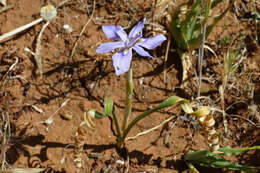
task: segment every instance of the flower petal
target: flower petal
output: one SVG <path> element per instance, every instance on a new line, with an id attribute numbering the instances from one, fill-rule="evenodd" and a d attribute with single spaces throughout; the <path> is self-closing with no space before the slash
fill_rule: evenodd
<path id="1" fill-rule="evenodd" d="M 117 48 L 119 48 L 124 47 L 124 43 L 120 41 L 121 42 L 110 42 L 101 44 L 96 50 L 97 53 L 104 54 L 109 52 Z"/>
<path id="2" fill-rule="evenodd" d="M 112 40 L 120 40 L 120 37 L 117 35 L 116 30 L 116 26 L 112 25 L 107 25 L 109 26 L 102 26 L 102 29 L 105 34 L 107 37 L 108 38 Z"/>
<path id="3" fill-rule="evenodd" d="M 132 29 L 129 34 L 129 36 L 130 40 L 135 38 L 136 37 L 140 35 L 142 35 L 142 29 L 144 26 L 144 24 L 146 20 L 146 18 L 145 18 L 141 21 L 133 28 Z"/>
<path id="4" fill-rule="evenodd" d="M 137 45 L 132 48 L 139 54 L 139 55 L 152 58 L 154 57 L 152 56 L 146 51 L 141 47 Z"/>
<path id="5" fill-rule="evenodd" d="M 116 73 L 116 75 L 120 75 L 128 71 L 130 67 L 132 58 L 132 49 L 129 49 L 126 53 L 126 49 L 122 50 L 121 50 L 112 56 L 113 61 L 113 65 L 115 69 Z"/>
<path id="6" fill-rule="evenodd" d="M 164 41 L 167 39 L 164 35 L 160 34 L 159 34 L 155 36 L 150 38 L 144 38 L 144 41 L 138 42 L 137 45 L 139 45 L 148 49 L 153 49 L 159 45 Z"/>
<path id="7" fill-rule="evenodd" d="M 116 26 L 116 34 L 120 37 L 122 41 L 126 43 L 128 39 L 127 35 L 123 28 L 120 26 Z"/>

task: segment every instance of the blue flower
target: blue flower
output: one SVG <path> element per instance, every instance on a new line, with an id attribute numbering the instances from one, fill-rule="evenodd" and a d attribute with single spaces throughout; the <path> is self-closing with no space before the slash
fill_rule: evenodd
<path id="1" fill-rule="evenodd" d="M 159 34 L 150 38 L 143 38 L 142 35 L 142 29 L 144 25 L 146 18 L 145 18 L 137 24 L 130 32 L 128 36 L 121 26 L 107 25 L 109 26 L 102 26 L 102 29 L 106 36 L 110 39 L 116 41 L 114 42 L 109 42 L 101 44 L 96 50 L 97 53 L 104 54 L 109 52 L 112 51 L 117 48 L 121 48 L 119 51 L 112 56 L 113 61 L 113 65 L 115 69 L 116 73 L 116 75 L 120 75 L 128 71 L 130 67 L 132 58 L 132 49 L 134 49 L 139 55 L 147 57 L 153 58 L 148 52 L 143 49 L 145 48 L 150 50 L 153 49 L 159 45 L 164 41 L 166 40 L 166 39 L 165 35 Z"/>

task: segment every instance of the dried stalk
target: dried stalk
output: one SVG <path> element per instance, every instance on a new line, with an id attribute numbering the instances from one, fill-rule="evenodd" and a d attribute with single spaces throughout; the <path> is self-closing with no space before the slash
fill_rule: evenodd
<path id="1" fill-rule="evenodd" d="M 82 121 L 78 127 L 77 132 L 75 136 L 75 140 L 74 159 L 75 157 L 74 162 L 75 163 L 77 168 L 82 168 L 83 164 L 83 160 L 82 157 L 84 149 L 85 140 L 87 136 L 87 129 L 83 127 L 85 126 L 86 124 L 89 128 L 94 126 L 94 124 L 91 120 L 92 117 L 93 119 L 94 113 L 93 111 L 87 111 L 89 112 L 84 112 L 83 116 L 84 118 L 83 123 Z M 90 125 L 89 123 L 90 121 Z"/>
<path id="2" fill-rule="evenodd" d="M 0 9 L 0 13 L 2 13 L 14 7 L 14 5 L 6 5 L 8 6 L 4 6 L 4 7 Z"/>
<path id="3" fill-rule="evenodd" d="M 2 80 L 0 82 L 0 88 L 4 88 L 3 87 L 6 81 L 7 77 L 11 70 L 13 70 L 13 69 L 17 64 L 19 61 L 19 60 L 16 56 L 16 59 L 14 63 L 10 66 L 8 70 L 2 78 Z"/>
<path id="4" fill-rule="evenodd" d="M 5 6 L 6 6 L 6 0 L 0 0 L 0 3 Z"/>
<path id="5" fill-rule="evenodd" d="M 1 170 L 5 170 L 6 168 L 6 163 L 7 165 L 6 158 L 6 148 L 8 144 L 10 136 L 11 136 L 10 122 L 9 118 L 9 114 L 7 111 L 6 113 L 2 112 L 2 120 L 1 137 L 1 153 L 0 157 L 1 165 Z"/>
<path id="6" fill-rule="evenodd" d="M 37 39 L 36 48 L 35 54 L 34 57 L 37 64 L 38 68 L 40 72 L 40 77 L 42 78 L 43 73 L 42 64 L 42 59 L 40 55 L 41 47 L 41 39 L 43 32 L 47 27 L 50 23 L 49 19 L 44 25 L 41 30 Z"/>
<path id="7" fill-rule="evenodd" d="M 170 46 L 171 40 L 171 36 L 170 34 L 168 40 L 167 44 L 165 57 L 164 62 L 164 82 L 166 82 L 166 76 L 167 72 L 166 68 L 167 64 L 165 63 L 167 63 Z"/>
<path id="8" fill-rule="evenodd" d="M 82 35 L 85 31 L 89 23 L 92 19 L 94 15 L 96 3 L 96 1 L 94 0 L 93 8 L 93 12 L 92 12 L 91 16 L 87 22 L 84 26 L 77 39 L 75 43 L 71 52 L 71 57 L 70 55 L 71 59 L 74 55 L 76 48 L 78 44 L 78 39 L 79 41 L 80 36 L 82 36 Z"/>
<path id="9" fill-rule="evenodd" d="M 46 170 L 46 168 L 12 168 L 14 169 L 10 169 L 0 172 L 3 173 L 40 173 Z"/>
<path id="10" fill-rule="evenodd" d="M 125 140 L 125 141 L 130 140 L 136 139 L 138 137 L 149 133 L 159 128 L 170 121 L 174 118 L 176 117 L 173 116 L 169 117 L 169 118 L 165 120 L 161 123 L 158 125 L 154 127 L 139 133 L 136 135 L 132 137 L 127 137 Z"/>
<path id="11" fill-rule="evenodd" d="M 44 19 L 42 18 L 40 18 L 30 23 L 17 28 L 11 31 L 0 36 L 0 42 L 11 36 L 12 36 L 29 28 L 43 21 Z"/>
<path id="12" fill-rule="evenodd" d="M 47 19 L 44 16 L 30 23 L 17 28 L 11 31 L 0 36 L 0 42 L 4 41 L 3 40 L 7 41 L 7 38 L 14 35 L 27 29 L 41 22 L 45 19 Z M 57 8 L 61 7 L 62 6 L 71 0 L 64 0 L 64 1 L 59 4 L 58 4 Z M 7 6 L 0 10 L 0 13 L 4 11 L 2 10 L 6 10 L 14 7 L 11 5 L 9 6 Z"/>
<path id="13" fill-rule="evenodd" d="M 74 163 L 75 163 L 77 168 L 82 168 L 83 164 L 83 160 L 82 157 L 84 148 L 85 140 L 87 136 L 87 131 L 82 127 L 87 123 L 83 122 L 78 126 L 77 133 L 75 136 L 75 141 L 74 156 L 75 160 L 74 158 Z"/>

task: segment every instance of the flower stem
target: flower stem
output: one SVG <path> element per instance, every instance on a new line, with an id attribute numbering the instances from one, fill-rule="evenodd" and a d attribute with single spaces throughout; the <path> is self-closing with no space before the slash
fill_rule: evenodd
<path id="1" fill-rule="evenodd" d="M 126 75 L 126 92 L 125 109 L 125 114 L 123 123 L 122 127 L 122 131 L 123 133 L 126 128 L 128 124 L 130 117 L 132 108 L 132 104 L 133 88 L 133 84 L 134 86 L 133 81 L 132 72 L 132 68 L 130 68 Z"/>

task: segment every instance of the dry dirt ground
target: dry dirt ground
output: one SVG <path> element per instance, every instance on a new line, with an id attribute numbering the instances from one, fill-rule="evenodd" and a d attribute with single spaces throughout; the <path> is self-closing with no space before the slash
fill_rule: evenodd
<path id="1" fill-rule="evenodd" d="M 140 172 L 189 172 L 183 160 L 183 156 L 190 150 L 196 150 L 208 147 L 204 133 L 196 118 L 184 114 L 178 106 L 155 113 L 143 120 L 130 132 L 129 136 L 133 136 L 139 132 L 156 126 L 169 117 L 175 116 L 170 122 L 162 127 L 148 134 L 126 142 L 129 160 L 125 159 L 116 149 L 116 138 L 113 134 L 110 118 L 95 120 L 96 128 L 88 129 L 82 157 L 84 161 L 83 169 L 76 169 L 74 162 L 74 139 L 79 125 L 83 120 L 83 112 L 93 108 L 101 112 L 103 111 L 103 99 L 109 95 L 114 100 L 118 114 L 123 113 L 124 107 L 125 86 L 124 75 L 116 77 L 112 64 L 112 53 L 103 55 L 97 54 L 95 50 L 103 42 L 108 41 L 101 29 L 102 25 L 114 24 L 123 26 L 128 31 L 145 16 L 150 22 L 153 14 L 153 5 L 154 1 L 96 0 L 95 5 L 93 0 L 70 0 L 59 8 L 57 16 L 43 33 L 41 55 L 43 59 L 43 75 L 41 79 L 34 57 L 30 53 L 25 51 L 26 46 L 34 53 L 38 35 L 45 22 L 36 25 L 0 43 L 0 109 L 2 113 L 1 127 L 1 136 L 4 129 L 3 119 L 4 115 L 9 114 L 11 130 L 9 140 L 2 152 L 6 153 L 7 168 L 48 168 L 47 172 L 64 172 L 68 173 L 81 172 Z M 258 39 L 260 35 L 259 17 L 253 17 L 254 6 L 259 15 L 259 1 L 255 7 L 252 1 L 237 1 L 232 9 L 217 26 L 205 43 L 216 53 L 217 57 L 206 49 L 203 70 L 202 97 L 196 100 L 197 90 L 196 77 L 192 69 L 190 73 L 187 88 L 180 88 L 182 70 L 180 60 L 176 53 L 176 47 L 173 39 L 165 69 L 164 64 L 164 56 L 166 52 L 167 41 L 155 50 L 150 52 L 156 57 L 154 60 L 141 57 L 135 54 L 132 64 L 134 75 L 134 89 L 135 89 L 132 118 L 144 111 L 158 104 L 163 100 L 174 94 L 188 99 L 195 103 L 209 106 L 217 110 L 221 109 L 219 90 L 223 65 L 223 58 L 226 54 L 228 47 L 234 48 L 241 44 L 245 49 L 244 60 L 230 79 L 225 96 L 225 106 L 227 114 L 228 132 L 224 132 L 222 114 L 218 111 L 214 111 L 214 115 L 221 146 L 244 147 L 260 145 L 259 131 L 260 123 L 260 52 Z M 57 6 L 61 0 L 7 0 L 7 4 L 13 7 L 0 13 L 0 35 L 32 21 L 40 17 L 39 13 L 42 6 L 49 4 Z M 252 151 L 231 160 L 248 165 L 260 166 L 260 151 Z M 163 12 L 160 20 L 152 22 L 162 25 L 169 39 L 169 33 Z M 226 170 L 198 167 L 200 172 L 229 172 Z M 72 32 L 66 32 L 63 28 L 64 23 L 72 27 Z M 144 35 L 151 35 L 152 31 L 147 23 Z M 195 50 L 193 67 L 196 68 L 198 50 Z M 79 34 L 88 21 L 88 25 L 82 35 Z M 48 124 L 44 123 L 52 116 L 54 120 Z M 18 60 L 12 71 L 7 70 Z M 71 57 L 73 48 L 77 41 L 75 52 Z M 220 12 L 226 4 L 217 8 Z M 177 0 L 177 4 L 183 1 Z M 118 121 L 122 121 L 121 115 Z M 61 107 L 67 101 L 66 105 Z"/>

